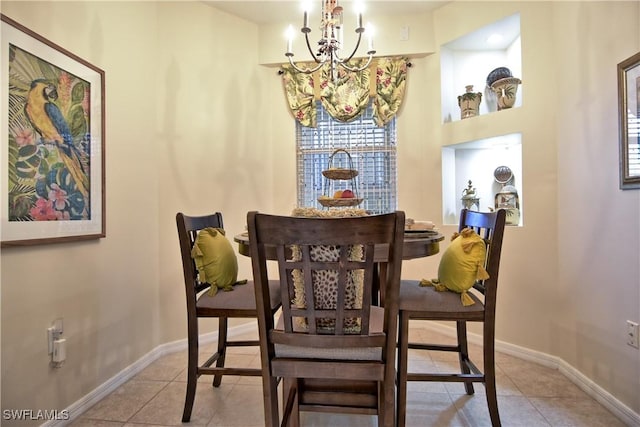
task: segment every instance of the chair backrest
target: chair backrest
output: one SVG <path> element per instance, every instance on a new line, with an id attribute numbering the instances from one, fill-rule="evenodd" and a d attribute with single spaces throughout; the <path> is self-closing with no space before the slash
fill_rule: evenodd
<path id="1" fill-rule="evenodd" d="M 503 208 L 493 212 L 478 212 L 466 209 L 462 209 L 460 218 L 459 227 L 460 231 L 465 228 L 472 228 L 478 235 L 484 239 L 487 250 L 487 255 L 485 268 L 490 278 L 475 283 L 473 287 L 485 295 L 485 311 L 495 312 L 498 279 L 502 245 L 505 226 L 506 212 Z"/>
<path id="2" fill-rule="evenodd" d="M 247 219 L 261 338 L 268 338 L 268 345 L 283 344 L 311 347 L 386 347 L 385 341 L 390 335 L 395 342 L 405 214 L 401 212 L 372 216 L 341 218 L 310 218 L 277 216 L 249 212 Z M 268 310 L 269 296 L 267 265 L 267 252 L 276 253 L 283 312 L 283 328 L 274 330 L 273 318 Z M 387 263 L 387 275 L 378 279 L 386 291 L 383 333 L 371 334 L 369 321 L 374 284 L 377 279 L 377 262 Z"/>
<path id="3" fill-rule="evenodd" d="M 191 251 L 198 233 L 201 230 L 208 227 L 219 228 L 223 228 L 222 214 L 218 212 L 213 214 L 201 216 L 188 216 L 182 213 L 177 213 L 176 219 L 183 269 L 188 312 L 195 314 L 195 309 L 196 295 L 203 290 L 211 286 L 207 283 L 200 283 L 198 279 L 195 263 L 191 255 Z"/>

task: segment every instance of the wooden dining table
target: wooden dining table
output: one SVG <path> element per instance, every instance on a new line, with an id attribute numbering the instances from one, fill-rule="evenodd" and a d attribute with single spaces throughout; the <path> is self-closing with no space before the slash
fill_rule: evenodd
<path id="1" fill-rule="evenodd" d="M 444 236 L 438 232 L 431 231 L 427 232 L 407 231 L 404 236 L 403 251 L 403 259 L 407 260 L 431 256 L 437 254 L 440 248 L 440 242 L 444 240 Z M 234 236 L 234 241 L 238 243 L 239 253 L 250 257 L 250 249 L 249 238 L 247 232 Z M 374 259 L 383 259 L 383 254 L 389 251 L 382 245 L 375 248 L 377 254 L 381 254 L 378 256 L 374 255 Z M 271 254 L 268 250 L 267 259 L 275 259 L 275 249 Z"/>
<path id="2" fill-rule="evenodd" d="M 439 251 L 439 243 L 445 239 L 441 233 L 433 231 L 426 231 L 422 232 L 411 230 L 407 230 L 404 235 L 403 250 L 403 260 L 408 260 L 436 255 Z M 238 243 L 239 251 L 240 254 L 250 257 L 250 245 L 248 232 L 234 236 L 234 241 Z M 388 252 L 388 245 L 379 245 L 375 247 L 374 260 L 380 261 L 384 261 Z M 384 293 L 379 287 L 379 280 L 376 280 L 375 291 L 373 294 L 373 301 L 376 305 L 379 300 L 384 301 Z M 275 247 L 265 247 L 267 259 L 275 260 L 276 256 Z M 379 262 L 377 276 L 382 278 L 386 273 L 386 262 Z"/>

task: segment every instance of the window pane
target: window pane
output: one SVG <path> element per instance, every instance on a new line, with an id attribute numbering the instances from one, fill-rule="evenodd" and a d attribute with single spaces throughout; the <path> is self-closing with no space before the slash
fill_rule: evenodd
<path id="1" fill-rule="evenodd" d="M 397 209 L 396 188 L 396 125 L 395 118 L 383 128 L 377 127 L 372 117 L 372 103 L 368 107 L 366 112 L 357 119 L 348 123 L 342 123 L 335 120 L 328 115 L 319 102 L 317 102 L 317 129 L 305 127 L 296 122 L 298 189 L 298 206 L 322 208 L 317 199 L 322 195 L 331 197 L 338 190 L 350 189 L 356 192 L 359 197 L 365 199 L 359 206 L 374 214 L 391 212 Z M 333 157 L 331 167 L 354 168 L 360 172 L 354 180 L 328 180 L 322 174 L 323 170 L 328 169 L 331 155 L 338 149 L 344 149 L 350 154 L 352 165 L 349 165 L 349 158 L 345 153 L 337 152 Z"/>
<path id="2" fill-rule="evenodd" d="M 640 119 L 629 112 L 628 117 L 628 175 L 631 177 L 635 177 L 640 176 Z"/>

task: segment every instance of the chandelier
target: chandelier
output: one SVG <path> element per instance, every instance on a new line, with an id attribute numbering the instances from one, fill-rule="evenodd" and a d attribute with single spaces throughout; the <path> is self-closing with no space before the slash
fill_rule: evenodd
<path id="1" fill-rule="evenodd" d="M 361 71 L 368 67 L 372 60 L 373 56 L 376 52 L 373 48 L 373 42 L 370 34 L 368 40 L 368 61 L 361 67 L 347 65 L 359 48 L 365 28 L 362 24 L 362 12 L 357 12 L 357 27 L 354 31 L 357 35 L 357 42 L 351 54 L 345 57 L 341 56 L 343 37 L 342 7 L 338 4 L 338 0 L 323 0 L 322 5 L 322 11 L 320 25 L 321 37 L 318 43 L 317 52 L 313 51 L 309 39 L 309 34 L 311 30 L 308 25 L 308 9 L 305 5 L 303 25 L 300 31 L 304 34 L 307 47 L 310 54 L 318 65 L 314 67 L 303 68 L 296 65 L 293 60 L 294 53 L 292 51 L 293 29 L 289 26 L 287 49 L 286 55 L 292 67 L 299 72 L 309 74 L 316 71 L 325 64 L 329 62 L 331 79 L 335 81 L 337 77 L 337 67 L 340 66 L 351 72 Z"/>

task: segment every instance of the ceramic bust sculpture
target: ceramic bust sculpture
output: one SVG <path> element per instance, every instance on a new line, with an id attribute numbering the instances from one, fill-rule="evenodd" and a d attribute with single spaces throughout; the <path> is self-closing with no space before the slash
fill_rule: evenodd
<path id="1" fill-rule="evenodd" d="M 514 77 L 508 77 L 506 78 L 500 79 L 491 84 L 491 88 L 495 93 L 497 97 L 497 104 L 498 110 L 501 110 L 510 108 L 514 105 L 519 84 L 521 84 L 521 79 Z"/>
<path id="2" fill-rule="evenodd" d="M 510 108 L 514 105 L 519 84 L 521 84 L 521 80 L 513 76 L 511 70 L 506 67 L 498 67 L 489 73 L 486 80 L 487 88 L 489 88 L 492 96 L 495 99 L 497 110 L 501 110 Z"/>

